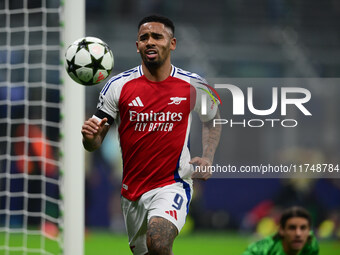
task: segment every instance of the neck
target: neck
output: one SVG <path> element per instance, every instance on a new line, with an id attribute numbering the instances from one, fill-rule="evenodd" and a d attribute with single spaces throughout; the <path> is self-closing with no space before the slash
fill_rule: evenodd
<path id="1" fill-rule="evenodd" d="M 154 69 L 152 69 L 148 68 L 142 61 L 142 69 L 145 76 L 148 80 L 157 82 L 162 81 L 169 77 L 171 70 L 171 65 L 170 61 L 166 61 L 163 65 Z"/>

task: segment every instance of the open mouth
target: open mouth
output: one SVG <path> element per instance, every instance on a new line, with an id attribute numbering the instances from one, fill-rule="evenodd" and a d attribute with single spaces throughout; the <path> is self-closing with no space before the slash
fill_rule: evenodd
<path id="1" fill-rule="evenodd" d="M 149 59 L 153 59 L 157 57 L 157 55 L 158 55 L 156 50 L 148 50 L 146 51 L 146 55 Z"/>

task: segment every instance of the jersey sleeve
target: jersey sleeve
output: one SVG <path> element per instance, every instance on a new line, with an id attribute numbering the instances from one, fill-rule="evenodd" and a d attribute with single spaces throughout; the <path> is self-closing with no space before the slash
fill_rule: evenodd
<path id="1" fill-rule="evenodd" d="M 216 115 L 218 109 L 218 105 L 220 104 L 219 100 L 215 97 L 209 86 L 205 80 L 197 80 L 193 79 L 191 83 L 195 89 L 196 94 L 195 99 L 195 104 L 194 109 L 198 114 L 202 122 L 206 122 L 212 120 Z"/>
<path id="2" fill-rule="evenodd" d="M 113 77 L 106 83 L 99 95 L 99 101 L 97 105 L 97 110 L 94 116 L 100 119 L 103 119 L 104 117 L 108 118 L 108 122 L 111 126 L 117 117 L 119 113 L 119 106 L 118 108 L 120 94 L 122 87 L 120 82 L 115 81 L 115 77 Z"/>

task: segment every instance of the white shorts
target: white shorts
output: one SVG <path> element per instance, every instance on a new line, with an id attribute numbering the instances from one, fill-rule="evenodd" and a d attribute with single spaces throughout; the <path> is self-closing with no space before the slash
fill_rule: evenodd
<path id="1" fill-rule="evenodd" d="M 134 255 L 144 255 L 148 252 L 146 240 L 147 225 L 151 217 L 158 216 L 166 219 L 173 223 L 178 228 L 178 234 L 184 225 L 192 195 L 192 185 L 185 182 L 178 182 L 173 184 L 151 190 L 145 193 L 136 201 L 131 201 L 123 197 L 122 196 L 121 204 L 129 240 L 130 249 L 131 249 Z"/>

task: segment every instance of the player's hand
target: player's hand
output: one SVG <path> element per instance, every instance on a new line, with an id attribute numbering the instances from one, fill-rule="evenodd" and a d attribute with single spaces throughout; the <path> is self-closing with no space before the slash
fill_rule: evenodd
<path id="1" fill-rule="evenodd" d="M 197 167 L 194 167 L 195 170 L 193 174 L 192 173 L 192 178 L 201 179 L 201 180 L 205 180 L 209 179 L 212 175 L 209 165 L 210 166 L 212 165 L 212 161 L 211 163 L 210 159 L 203 157 L 195 157 L 188 163 L 193 164 L 194 164 L 197 166 L 199 166 L 199 170 Z"/>
<path id="2" fill-rule="evenodd" d="M 93 140 L 94 140 L 101 135 L 104 130 L 105 124 L 107 123 L 108 119 L 106 118 L 104 118 L 100 121 L 94 118 L 91 118 L 87 120 L 83 124 L 81 132 L 83 136 L 84 139 L 88 141 Z"/>

